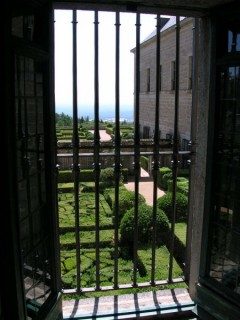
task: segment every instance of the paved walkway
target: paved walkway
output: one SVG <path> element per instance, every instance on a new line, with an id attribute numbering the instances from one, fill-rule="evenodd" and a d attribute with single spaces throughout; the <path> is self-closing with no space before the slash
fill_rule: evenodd
<path id="1" fill-rule="evenodd" d="M 153 182 L 149 175 L 145 170 L 141 169 L 141 174 L 142 180 L 140 177 L 139 189 L 139 193 L 143 195 L 144 196 L 146 200 L 146 204 L 153 206 Z M 127 189 L 131 191 L 135 191 L 135 182 L 130 180 L 129 182 L 124 184 Z M 164 195 L 166 193 L 158 188 L 157 193 L 157 198 L 158 198 Z"/>
<path id="2" fill-rule="evenodd" d="M 100 138 L 101 141 L 107 141 L 111 140 L 111 136 L 108 134 L 107 134 L 105 130 L 99 130 Z M 94 134 L 94 130 L 89 130 L 90 132 Z"/>

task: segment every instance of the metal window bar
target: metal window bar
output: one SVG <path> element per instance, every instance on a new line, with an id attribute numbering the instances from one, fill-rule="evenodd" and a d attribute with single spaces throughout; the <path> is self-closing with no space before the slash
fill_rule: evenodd
<path id="1" fill-rule="evenodd" d="M 31 210 L 32 206 L 31 192 L 30 177 L 30 167 L 29 146 L 29 139 L 28 120 L 27 99 L 27 77 L 26 73 L 27 67 L 29 60 L 28 58 L 23 57 L 23 71 L 24 69 L 23 76 L 23 108 L 24 116 L 23 114 L 24 122 L 24 135 L 22 141 L 23 141 L 22 145 L 23 151 L 23 173 L 24 171 L 23 177 L 26 182 L 27 188 L 26 186 L 27 194 L 27 199 L 28 213 L 30 229 L 30 242 L 29 248 L 33 248 L 34 243 L 33 236 L 33 229 L 34 231 L 33 222 L 33 218 Z"/>
<path id="2" fill-rule="evenodd" d="M 190 151 L 191 156 L 188 160 L 188 164 L 192 166 L 195 162 L 196 146 L 196 126 L 195 126 L 197 114 L 197 108 L 192 106 L 196 105 L 197 97 L 196 98 L 197 91 L 193 89 L 195 89 L 195 77 L 198 71 L 197 68 L 198 54 L 198 50 L 196 50 L 196 40 L 199 35 L 199 30 L 198 25 L 196 19 L 193 20 L 192 35 L 192 44 L 193 48 L 192 63 L 192 99 L 191 122 L 191 139 L 189 142 L 188 150 Z M 190 270 L 190 255 L 191 237 L 192 215 L 188 213 L 188 217 L 187 224 L 188 226 L 186 236 L 186 261 L 184 273 L 184 278 L 188 281 L 189 274 Z M 192 178 L 190 173 L 189 178 L 189 185 L 191 185 L 191 180 Z M 189 189 L 188 197 L 191 201 L 191 194 Z"/>
<path id="3" fill-rule="evenodd" d="M 160 41 L 161 17 L 157 14 L 157 23 L 156 28 L 157 32 L 156 59 L 156 85 L 155 128 L 154 132 L 153 143 L 143 144 L 140 140 L 140 37 L 140 14 L 136 13 L 136 43 L 135 66 L 135 102 L 134 125 L 134 138 L 133 143 L 126 146 L 121 144 L 120 129 L 120 81 L 120 14 L 116 11 L 115 30 L 116 33 L 115 46 L 115 136 L 114 143 L 106 148 L 112 150 L 109 152 L 104 152 L 104 146 L 100 145 L 99 122 L 99 54 L 98 52 L 99 40 L 98 34 L 99 30 L 98 11 L 95 11 L 94 30 L 94 141 L 92 146 L 81 146 L 81 150 L 88 149 L 92 149 L 92 152 L 79 152 L 79 143 L 77 119 L 77 64 L 76 9 L 73 12 L 73 116 L 74 120 L 73 129 L 73 154 L 57 154 L 58 158 L 68 158 L 73 157 L 75 208 L 75 212 L 76 218 L 75 222 L 77 269 L 77 292 L 86 292 L 98 290 L 108 290 L 121 288 L 144 287 L 151 285 L 155 285 L 182 282 L 183 278 L 173 279 L 174 246 L 176 211 L 176 185 L 178 170 L 179 157 L 182 155 L 190 155 L 191 151 L 179 151 L 178 131 L 179 111 L 179 58 L 180 52 L 179 47 L 180 43 L 179 39 L 180 31 L 180 18 L 176 17 L 176 65 L 174 77 L 176 81 L 175 92 L 175 106 L 174 125 L 173 146 L 172 150 L 164 151 L 160 151 L 159 137 L 160 95 L 160 84 L 161 80 L 159 74 L 161 70 L 160 57 Z M 96 245 L 95 250 L 96 288 L 85 288 L 81 287 L 80 276 L 80 249 L 79 226 L 79 166 L 80 158 L 93 157 L 94 161 L 93 166 L 95 174 L 95 237 Z M 133 163 L 135 188 L 134 230 L 133 241 L 133 269 L 132 284 L 123 285 L 119 283 L 118 274 L 119 264 L 118 260 L 119 222 L 119 187 L 121 168 L 121 158 L 131 156 L 135 159 Z M 100 172 L 101 170 L 100 157 L 114 157 L 115 191 L 115 211 L 114 238 L 114 268 L 113 287 L 108 286 L 100 287 L 101 280 L 100 277 L 100 204 Z M 167 280 L 159 280 L 155 279 L 156 260 L 156 228 L 157 204 L 157 183 L 159 171 L 159 159 L 171 155 L 172 157 L 173 186 L 172 205 L 172 211 L 171 232 L 169 266 L 169 275 Z M 150 283 L 138 283 L 138 218 L 139 196 L 140 164 L 140 155 L 148 155 L 153 156 L 152 170 L 153 176 L 153 201 L 152 258 L 151 275 Z M 64 290 L 65 293 L 73 293 L 75 290 Z M 147 146 L 148 151 L 140 151 Z M 123 151 L 122 148 L 129 149 L 129 151 Z"/>
<path id="4" fill-rule="evenodd" d="M 138 257 L 138 217 L 139 189 L 140 167 L 140 133 L 139 129 L 140 97 L 140 26 L 141 28 L 140 19 L 140 15 L 138 12 L 136 15 L 136 45 L 135 76 L 135 103 L 134 126 L 134 164 L 135 186 L 135 199 L 134 222 L 134 228 L 133 251 L 133 286 L 136 287 L 137 285 Z"/>
<path id="5" fill-rule="evenodd" d="M 174 241 L 175 233 L 176 211 L 176 201 L 177 183 L 177 179 L 179 159 L 179 140 L 178 136 L 179 120 L 179 71 L 180 49 L 180 20 L 179 16 L 176 16 L 176 50 L 175 73 L 175 104 L 174 123 L 173 146 L 172 168 L 173 180 L 172 202 L 171 223 L 171 235 L 170 248 L 169 271 L 169 282 L 172 282 L 173 265 Z"/>
<path id="6" fill-rule="evenodd" d="M 80 229 L 79 224 L 80 226 L 79 209 L 79 173 L 80 169 L 78 157 L 79 150 L 80 144 L 79 146 L 78 125 L 78 113 L 77 82 L 77 11 L 73 9 L 72 16 L 72 25 L 73 47 L 73 53 L 72 51 L 73 57 L 72 61 L 73 69 L 73 109 L 73 163 L 74 187 L 75 211 L 75 228 L 76 250 L 76 272 L 77 292 L 80 292 L 80 280 L 81 282 L 80 275 Z"/>
<path id="7" fill-rule="evenodd" d="M 152 256 L 151 279 L 151 285 L 155 285 L 155 279 L 156 257 L 156 224 L 158 207 L 157 206 L 157 201 L 158 179 L 160 165 L 159 160 L 159 117 L 160 111 L 159 96 L 160 79 L 159 75 L 160 69 L 160 37 L 161 19 L 159 14 L 156 18 L 157 19 L 156 30 L 156 100 L 155 119 L 154 142 L 154 150 L 152 166 L 153 182 L 153 215 L 152 224 L 153 228 L 152 245 Z"/>
<path id="8" fill-rule="evenodd" d="M 94 51 L 95 49 L 94 56 L 94 165 L 93 163 L 95 174 L 95 191 L 96 189 L 95 196 L 95 226 L 96 252 L 95 250 L 96 256 L 96 290 L 100 290 L 100 248 L 99 244 L 100 238 L 99 228 L 100 224 L 99 215 L 100 214 L 99 209 L 99 194 L 100 190 L 99 186 L 100 178 L 100 172 L 101 168 L 100 159 L 99 152 L 100 154 L 100 145 L 99 122 L 99 53 L 98 49 L 99 43 L 98 44 L 99 38 L 99 27 L 98 12 L 96 9 L 94 19 L 95 17 L 94 24 L 95 28 L 94 29 Z"/>
<path id="9" fill-rule="evenodd" d="M 115 182 L 115 205 L 114 209 L 115 215 L 114 238 L 114 289 L 118 288 L 118 253 L 119 247 L 118 249 L 119 237 L 119 205 L 118 207 L 119 199 L 119 189 L 121 170 L 121 165 L 120 152 L 121 148 L 120 127 L 120 91 L 119 93 L 120 87 L 120 16 L 119 12 L 116 12 L 116 20 L 115 24 L 116 28 L 116 34 L 115 63 L 115 142 L 114 140 L 115 146 L 114 168 Z"/>

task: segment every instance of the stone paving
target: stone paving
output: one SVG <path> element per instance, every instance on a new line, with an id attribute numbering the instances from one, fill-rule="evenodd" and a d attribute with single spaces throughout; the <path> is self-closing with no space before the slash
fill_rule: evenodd
<path id="1" fill-rule="evenodd" d="M 160 290 L 153 292 L 149 292 L 130 294 L 108 296 L 75 300 L 63 300 L 63 314 L 64 318 L 71 317 L 79 317 L 81 319 L 92 319 L 96 317 L 96 315 L 105 315 L 103 319 L 119 319 L 136 318 L 136 314 L 140 315 L 140 311 L 148 312 L 148 310 L 154 312 L 155 314 L 161 314 L 165 311 L 169 312 L 169 307 L 171 307 L 173 312 L 173 307 L 182 309 L 183 305 L 189 305 L 189 310 L 193 309 L 193 304 L 187 289 L 177 288 L 176 289 Z M 125 313 L 124 317 L 121 317 L 121 313 L 122 315 Z M 119 316 L 116 315 L 118 312 Z M 127 312 L 128 316 L 126 316 Z"/>
<path id="2" fill-rule="evenodd" d="M 111 136 L 108 134 L 107 134 L 105 130 L 99 130 L 100 140 L 103 141 L 107 141 L 111 140 Z M 89 130 L 90 132 L 94 134 L 94 130 Z"/>
<path id="3" fill-rule="evenodd" d="M 152 179 L 149 175 L 145 170 L 141 169 L 141 176 L 139 186 L 139 193 L 143 195 L 144 196 L 146 200 L 146 204 L 153 206 L 153 183 Z M 135 191 L 135 184 L 133 180 L 129 180 L 128 182 L 124 184 L 127 189 L 131 191 Z M 157 191 L 157 198 L 158 198 L 164 195 L 166 193 L 158 188 Z"/>

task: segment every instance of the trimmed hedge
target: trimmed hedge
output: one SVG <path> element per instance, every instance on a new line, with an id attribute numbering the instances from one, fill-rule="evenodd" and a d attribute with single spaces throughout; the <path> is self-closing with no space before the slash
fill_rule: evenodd
<path id="1" fill-rule="evenodd" d="M 73 182 L 74 180 L 74 176 L 72 171 L 70 170 L 61 170 L 63 171 L 59 171 L 58 178 L 58 183 L 64 183 Z M 95 180 L 95 176 L 94 171 L 93 169 L 86 169 L 80 171 L 79 182 L 84 182 L 93 181 Z"/>
<path id="2" fill-rule="evenodd" d="M 172 169 L 168 167 L 163 167 L 159 169 L 160 173 L 158 177 L 158 187 L 165 190 L 168 190 L 168 182 L 172 180 Z M 178 176 L 177 180 L 180 181 L 184 181 L 180 179 L 182 178 L 188 178 L 189 176 L 189 169 L 178 169 Z M 184 190 L 183 193 L 186 194 L 188 193 Z M 182 188 L 181 190 L 183 190 Z"/>
<path id="3" fill-rule="evenodd" d="M 162 189 L 166 189 L 165 190 L 167 189 L 167 185 L 164 185 L 163 178 L 165 174 L 170 173 L 173 171 L 169 168 L 167 167 L 163 167 L 159 169 L 159 173 L 160 172 L 158 176 L 158 187 Z"/>
<path id="4" fill-rule="evenodd" d="M 177 192 L 184 194 L 186 196 L 188 196 L 189 182 L 187 178 L 182 177 L 178 177 L 177 180 Z M 168 180 L 168 192 L 172 192 L 173 188 L 173 180 Z"/>
<path id="5" fill-rule="evenodd" d="M 172 172 L 167 172 L 169 173 L 165 173 L 162 178 L 162 181 L 164 189 L 167 190 L 168 188 L 168 181 L 172 180 L 173 179 L 173 175 Z"/>
<path id="6" fill-rule="evenodd" d="M 141 156 L 140 159 L 141 166 L 144 170 L 148 172 L 148 157 L 144 156 Z"/>
<path id="7" fill-rule="evenodd" d="M 112 135 L 114 134 L 114 129 L 111 127 L 106 127 L 105 131 L 106 131 L 107 134 Z"/>
<path id="8" fill-rule="evenodd" d="M 187 213 L 188 204 L 188 200 L 186 196 L 181 193 L 176 192 L 176 221 L 183 217 L 186 217 Z M 158 199 L 157 202 L 158 208 L 162 209 L 166 214 L 168 216 L 169 220 L 171 220 L 172 208 L 172 193 L 168 193 Z"/>
<path id="9" fill-rule="evenodd" d="M 123 190 L 120 192 L 119 199 L 119 203 L 118 207 L 119 211 L 118 210 L 119 218 L 119 222 L 120 222 L 125 213 L 130 209 L 134 207 L 135 203 L 135 191 Z M 140 193 L 138 199 L 138 204 L 141 205 L 141 204 L 145 204 L 145 199 Z M 113 213 L 114 217 L 115 215 L 115 200 L 112 205 Z"/>
<path id="10" fill-rule="evenodd" d="M 102 184 L 102 186 L 107 188 L 116 186 L 115 185 L 115 176 L 114 169 L 112 168 L 104 168 L 106 169 L 102 169 L 100 173 L 100 180 Z M 122 172 L 120 172 L 120 186 L 123 182 L 123 179 Z"/>
<path id="11" fill-rule="evenodd" d="M 138 239 L 139 243 L 144 244 L 148 243 L 152 240 L 153 216 L 153 208 L 148 205 L 144 204 L 139 206 L 138 211 Z M 134 218 L 135 208 L 132 208 L 126 212 L 121 221 L 120 226 L 121 240 L 122 246 L 127 244 L 131 246 L 134 240 L 134 229 L 135 227 L 134 222 Z M 156 224 L 157 243 L 159 244 L 162 242 L 161 235 L 169 230 L 169 223 L 168 219 L 166 215 L 162 210 L 158 209 L 157 213 Z"/>

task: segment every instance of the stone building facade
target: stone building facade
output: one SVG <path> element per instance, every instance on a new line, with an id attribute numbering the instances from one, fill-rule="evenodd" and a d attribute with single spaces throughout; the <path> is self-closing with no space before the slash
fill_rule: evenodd
<path id="1" fill-rule="evenodd" d="M 160 90 L 159 94 L 160 104 L 159 129 L 161 138 L 171 138 L 173 134 L 174 122 L 175 88 L 176 33 L 175 31 L 176 23 L 175 17 L 170 17 L 169 19 L 163 18 L 162 22 L 163 26 L 161 29 L 160 60 Z M 156 96 L 156 30 L 141 43 L 140 48 L 140 133 L 142 138 L 150 138 L 154 135 Z M 179 130 L 180 146 L 183 150 L 187 148 L 187 144 L 190 139 L 191 120 L 192 98 L 192 30 L 193 22 L 192 18 L 181 18 L 180 27 L 180 58 L 179 81 Z M 135 55 L 136 49 L 131 50 Z"/>

